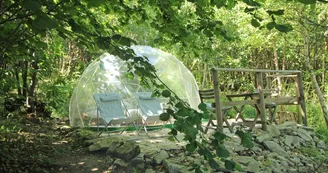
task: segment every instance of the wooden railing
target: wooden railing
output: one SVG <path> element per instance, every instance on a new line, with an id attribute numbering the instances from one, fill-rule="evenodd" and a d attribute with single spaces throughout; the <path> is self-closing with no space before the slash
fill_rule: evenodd
<path id="1" fill-rule="evenodd" d="M 259 108 L 262 127 L 263 130 L 267 130 L 265 110 L 265 104 L 270 102 L 274 102 L 278 105 L 301 105 L 301 112 L 303 119 L 303 124 L 307 126 L 306 113 L 305 100 L 303 87 L 302 80 L 302 72 L 295 70 L 274 70 L 252 69 L 242 69 L 220 68 L 212 68 L 212 75 L 213 85 L 215 95 L 215 99 L 217 120 L 218 129 L 223 131 L 222 110 L 220 109 L 224 106 L 252 105 L 256 104 Z M 250 100 L 231 101 L 221 102 L 221 95 L 218 72 L 220 71 L 229 72 L 247 72 L 255 74 L 255 78 L 254 85 L 257 89 L 258 93 L 258 98 Z M 295 96 L 277 97 L 278 98 L 272 97 L 265 97 L 264 94 L 265 91 L 263 81 L 263 74 L 267 74 L 267 79 L 278 77 L 290 77 L 295 78 L 295 82 L 296 90 Z"/>

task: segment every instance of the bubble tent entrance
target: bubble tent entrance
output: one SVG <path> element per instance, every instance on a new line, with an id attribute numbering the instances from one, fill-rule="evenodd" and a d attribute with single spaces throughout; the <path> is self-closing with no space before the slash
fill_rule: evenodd
<path id="1" fill-rule="evenodd" d="M 137 106 L 134 97 L 135 92 L 153 91 L 153 89 L 147 89 L 141 86 L 138 78 L 131 79 L 126 76 L 128 69 L 125 62 L 118 57 L 105 53 L 98 60 L 91 63 L 85 70 L 81 76 L 74 90 L 70 100 L 69 111 L 69 115 L 70 125 L 74 127 L 97 126 L 93 120 L 93 124 L 88 120 L 97 118 L 97 107 L 92 94 L 98 93 L 113 92 L 118 92 L 121 96 L 128 110 L 132 114 L 136 112 Z M 198 91 L 198 86 L 194 77 L 190 71 L 174 56 L 158 49 L 147 46 L 130 46 L 138 56 L 144 56 L 148 58 L 150 63 L 155 66 L 157 72 L 156 72 L 160 79 L 174 92 L 183 100 L 187 102 L 192 108 L 196 109 L 200 102 Z"/>

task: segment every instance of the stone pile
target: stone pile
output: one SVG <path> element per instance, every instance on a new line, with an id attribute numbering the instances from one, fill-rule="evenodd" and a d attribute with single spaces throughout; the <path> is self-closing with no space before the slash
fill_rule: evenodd
<path id="1" fill-rule="evenodd" d="M 328 172 L 327 164 L 328 152 L 328 148 L 324 141 L 315 136 L 314 130 L 308 127 L 298 125 L 294 122 L 287 122 L 280 125 L 268 125 L 268 131 L 263 131 L 257 128 L 253 129 L 253 139 L 254 147 L 250 149 L 244 147 L 240 144 L 240 140 L 235 134 L 228 134 L 231 138 L 223 143 L 231 155 L 230 159 L 238 163 L 244 172 L 281 173 L 289 172 L 293 173 L 324 172 Z M 182 142 L 180 143 L 168 141 L 166 137 L 149 140 L 132 140 L 127 137 L 120 136 L 103 138 L 87 141 L 90 145 L 88 149 L 92 152 L 103 152 L 111 156 L 112 160 L 112 172 L 145 172 L 149 173 L 156 172 L 168 172 L 172 173 L 185 172 L 191 172 L 192 164 L 202 165 L 203 157 L 195 153 L 189 153 L 184 150 L 186 143 Z M 216 170 L 209 169 L 208 172 L 240 172 L 227 170 L 222 167 L 222 169 Z M 225 164 L 220 161 L 218 161 L 221 166 Z"/>

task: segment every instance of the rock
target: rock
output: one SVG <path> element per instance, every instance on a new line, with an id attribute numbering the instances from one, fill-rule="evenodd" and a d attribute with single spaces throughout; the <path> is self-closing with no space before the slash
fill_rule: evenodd
<path id="1" fill-rule="evenodd" d="M 272 137 L 276 137 L 280 135 L 280 131 L 276 125 L 268 125 L 267 127 L 267 131 Z"/>
<path id="2" fill-rule="evenodd" d="M 145 173 L 155 173 L 157 172 L 152 169 L 146 169 Z"/>
<path id="3" fill-rule="evenodd" d="M 139 171 L 143 171 L 145 168 L 146 167 L 144 159 L 143 159 L 139 157 L 135 157 L 137 158 L 133 158 L 130 162 L 129 164 L 129 168 L 132 168 Z"/>
<path id="4" fill-rule="evenodd" d="M 298 172 L 301 173 L 307 173 L 308 171 L 313 172 L 309 170 L 304 166 L 302 166 L 298 168 Z"/>
<path id="5" fill-rule="evenodd" d="M 128 167 L 128 163 L 127 163 L 124 161 L 120 159 L 116 159 L 113 163 L 113 172 L 127 172 Z"/>
<path id="6" fill-rule="evenodd" d="M 89 146 L 89 151 L 105 151 L 109 149 L 107 148 L 116 148 L 121 145 L 123 144 L 122 139 L 121 139 L 117 137 L 111 137 L 109 138 L 102 139 L 100 140 L 96 140 L 96 141 L 93 145 Z"/>
<path id="7" fill-rule="evenodd" d="M 270 134 L 266 133 L 267 134 L 263 134 L 261 135 L 256 137 L 255 141 L 259 143 L 262 143 L 263 141 L 267 141 L 272 139 L 272 136 Z"/>
<path id="8" fill-rule="evenodd" d="M 292 145 L 296 147 L 296 148 L 299 147 L 300 147 L 300 141 L 301 139 L 297 136 L 293 136 L 293 140 Z"/>
<path id="9" fill-rule="evenodd" d="M 326 149 L 326 146 L 324 141 L 323 140 L 319 140 L 317 143 L 317 147 L 321 149 Z"/>
<path id="10" fill-rule="evenodd" d="M 153 159 L 155 164 L 159 165 L 160 164 L 161 164 L 163 160 L 169 158 L 169 156 L 167 152 L 163 150 L 161 150 Z"/>
<path id="11" fill-rule="evenodd" d="M 281 124 L 277 125 L 279 127 L 277 128 L 290 127 L 297 127 L 297 123 L 292 121 L 287 121 Z"/>
<path id="12" fill-rule="evenodd" d="M 313 136 L 314 143 L 315 141 L 316 143 L 320 140 L 317 136 Z"/>
<path id="13" fill-rule="evenodd" d="M 301 163 L 301 159 L 297 157 L 294 157 L 289 160 L 291 161 L 296 165 L 302 164 Z"/>
<path id="14" fill-rule="evenodd" d="M 281 155 L 282 156 L 286 156 L 284 157 L 288 156 L 288 155 L 284 149 L 279 145 L 276 143 L 272 141 L 265 141 L 263 142 L 265 147 L 270 150 L 270 151 L 275 152 Z"/>
<path id="15" fill-rule="evenodd" d="M 233 159 L 234 161 L 247 166 L 250 161 L 255 161 L 255 159 L 249 156 L 237 156 Z"/>
<path id="16" fill-rule="evenodd" d="M 297 135 L 301 138 L 308 142 L 309 142 L 313 141 L 312 137 L 310 135 L 306 130 L 302 129 L 298 129 L 297 131 Z"/>
<path id="17" fill-rule="evenodd" d="M 291 147 L 292 144 L 294 139 L 293 136 L 287 135 L 286 134 L 284 138 L 284 142 L 287 146 Z"/>
<path id="18" fill-rule="evenodd" d="M 252 160 L 248 163 L 247 170 L 247 171 L 252 172 L 258 172 L 260 170 L 260 166 L 262 166 L 262 164 L 260 162 L 256 161 L 254 159 Z"/>
<path id="19" fill-rule="evenodd" d="M 188 172 L 188 171 L 185 166 L 181 164 L 181 162 L 179 163 L 178 161 L 171 159 L 164 159 L 163 164 L 165 168 L 166 168 L 169 173 L 181 173 Z"/>
<path id="20" fill-rule="evenodd" d="M 139 155 L 140 151 L 140 149 L 139 145 L 137 145 L 135 141 L 127 141 L 122 145 L 118 147 L 115 151 L 110 150 L 108 153 L 112 154 L 116 157 L 120 158 L 126 161 L 129 161 L 138 155 Z"/>

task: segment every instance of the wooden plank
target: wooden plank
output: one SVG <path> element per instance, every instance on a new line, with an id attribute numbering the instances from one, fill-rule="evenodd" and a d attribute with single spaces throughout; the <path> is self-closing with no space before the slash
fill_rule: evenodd
<path id="1" fill-rule="evenodd" d="M 295 74 L 274 74 L 273 75 L 269 75 L 265 76 L 268 78 L 281 77 L 288 77 L 286 78 L 293 77 L 297 77 L 297 75 Z"/>
<path id="2" fill-rule="evenodd" d="M 259 101 L 260 117 L 262 126 L 262 130 L 266 131 L 267 129 L 266 119 L 265 112 L 265 107 L 264 94 L 263 87 L 264 89 L 263 84 L 263 77 L 262 72 L 257 72 L 256 75 L 257 81 L 258 83 L 257 88 L 259 92 Z M 255 120 L 256 122 L 256 119 Z"/>
<path id="3" fill-rule="evenodd" d="M 303 87 L 302 78 L 302 73 L 299 73 L 297 77 L 296 82 L 298 86 L 297 85 L 299 92 L 298 90 L 299 94 L 299 102 L 301 106 L 301 111 L 302 109 L 301 113 L 303 118 L 303 123 L 306 127 L 307 125 L 306 109 L 305 100 L 304 91 Z"/>
<path id="4" fill-rule="evenodd" d="M 223 116 L 222 110 L 220 98 L 221 98 L 220 87 L 219 88 L 218 74 L 216 70 L 214 69 L 212 69 L 212 77 L 214 88 L 215 101 L 216 105 L 215 110 L 217 118 L 216 117 L 217 121 L 218 130 L 223 133 L 223 123 L 222 114 Z"/>
<path id="5" fill-rule="evenodd" d="M 288 73 L 286 74 L 295 73 L 301 73 L 301 71 L 295 70 L 273 70 L 257 69 L 250 69 L 240 68 L 236 69 L 232 68 L 212 68 L 212 70 L 221 71 L 225 71 L 242 72 L 254 72 L 271 73 L 279 73 L 283 74 Z"/>
<path id="6" fill-rule="evenodd" d="M 254 105 L 258 103 L 258 99 L 254 99 L 252 100 L 243 100 L 233 101 L 225 102 L 221 102 L 221 106 L 234 106 L 249 105 Z"/>
<path id="7" fill-rule="evenodd" d="M 278 105 L 298 105 L 299 103 L 299 102 L 297 97 L 278 97 L 274 98 L 267 98 L 265 99 L 265 103 L 275 102 Z"/>
<path id="8" fill-rule="evenodd" d="M 278 105 L 298 105 L 298 99 L 295 97 L 282 97 L 280 98 L 265 98 L 264 101 L 266 103 L 274 102 Z M 255 99 L 249 100 L 245 100 L 231 101 L 221 102 L 221 106 L 233 106 L 250 105 L 254 105 L 259 103 L 259 99 L 257 98 Z"/>

